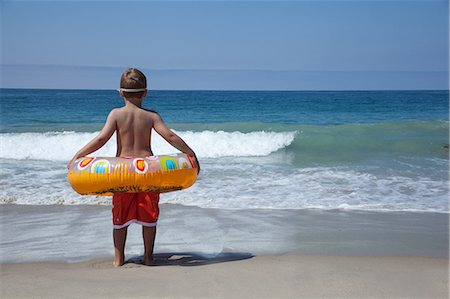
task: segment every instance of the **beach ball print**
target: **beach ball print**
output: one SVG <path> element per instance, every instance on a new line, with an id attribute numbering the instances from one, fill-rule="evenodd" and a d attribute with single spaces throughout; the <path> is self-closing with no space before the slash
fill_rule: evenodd
<path id="1" fill-rule="evenodd" d="M 86 169 L 91 163 L 95 158 L 93 157 L 88 157 L 90 158 L 85 158 L 80 161 L 77 166 L 78 170 L 80 170 L 81 171 Z"/>
<path id="2" fill-rule="evenodd" d="M 102 174 L 104 174 L 109 173 L 110 167 L 110 162 L 106 160 L 102 159 L 104 160 L 98 160 L 93 163 L 91 169 L 91 173 Z"/>
<path id="3" fill-rule="evenodd" d="M 160 162 L 162 169 L 166 171 L 169 170 L 173 170 L 178 169 L 178 161 L 174 158 L 170 156 L 165 156 L 160 158 Z"/>
<path id="4" fill-rule="evenodd" d="M 183 158 L 179 158 L 178 160 L 179 168 L 182 169 L 191 168 L 191 164 L 190 163 L 187 159 Z"/>
<path id="5" fill-rule="evenodd" d="M 145 160 L 141 158 L 136 158 L 138 159 L 134 159 L 133 163 L 135 170 L 136 173 L 142 174 L 147 172 L 148 168 L 148 164 Z"/>

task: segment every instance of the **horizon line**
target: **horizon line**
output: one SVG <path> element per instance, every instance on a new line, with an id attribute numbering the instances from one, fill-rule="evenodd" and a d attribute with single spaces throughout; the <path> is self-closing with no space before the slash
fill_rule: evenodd
<path id="1" fill-rule="evenodd" d="M 392 70 L 387 69 L 381 70 L 330 70 L 292 69 L 251 69 L 247 68 L 237 69 L 213 68 L 209 69 L 201 68 L 197 69 L 193 68 L 155 68 L 143 66 L 141 67 L 135 67 L 139 69 L 158 71 L 191 71 L 206 72 L 210 71 L 223 72 L 445 72 L 449 73 L 449 69 L 443 70 Z M 133 66 L 107 66 L 85 65 L 69 65 L 63 64 L 59 65 L 53 64 L 20 64 L 0 63 L 0 67 L 43 67 L 66 68 L 94 68 L 117 69 L 125 69 Z"/>
<path id="2" fill-rule="evenodd" d="M 261 89 L 148 89 L 148 91 L 189 91 L 209 91 L 216 92 L 214 91 L 229 92 L 299 92 L 303 91 L 308 92 L 376 92 L 380 91 L 403 92 L 407 92 L 411 91 L 418 92 L 427 92 L 434 91 L 443 92 L 445 91 L 450 92 L 450 89 L 269 89 L 265 90 Z M 74 90 L 97 91 L 118 91 L 115 89 L 106 89 L 98 88 L 94 89 L 86 88 L 40 88 L 18 87 L 0 87 L 0 90 L 6 89 L 15 90 Z"/>

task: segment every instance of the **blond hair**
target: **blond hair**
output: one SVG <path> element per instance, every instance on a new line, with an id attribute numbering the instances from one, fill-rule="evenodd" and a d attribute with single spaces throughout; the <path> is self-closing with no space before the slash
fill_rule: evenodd
<path id="1" fill-rule="evenodd" d="M 120 88 L 131 89 L 136 89 L 147 88 L 147 83 L 146 76 L 139 70 L 135 68 L 127 68 L 123 73 L 120 80 Z M 135 98 L 140 98 L 144 95 L 144 91 L 141 92 L 124 92 L 122 93 L 126 96 L 124 97 Z"/>

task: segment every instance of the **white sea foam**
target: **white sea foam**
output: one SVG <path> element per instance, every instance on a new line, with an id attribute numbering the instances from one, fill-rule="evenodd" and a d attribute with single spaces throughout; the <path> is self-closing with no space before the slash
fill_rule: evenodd
<path id="1" fill-rule="evenodd" d="M 447 181 L 438 181 L 423 177 L 412 177 L 393 175 L 377 175 L 344 167 L 318 167 L 298 169 L 284 169 L 280 167 L 243 163 L 239 165 L 232 164 L 209 168 L 205 170 L 205 178 L 200 180 L 198 184 L 182 193 L 172 193 L 165 195 L 162 202 L 213 208 L 238 209 L 252 208 L 261 209 L 322 209 L 326 210 L 335 209 L 393 211 L 433 211 L 448 212 L 448 201 L 449 187 Z M 220 180 L 212 179 L 221 176 Z"/>
<path id="2" fill-rule="evenodd" d="M 161 202 L 194 206 L 205 208 L 234 209 L 346 209 L 400 211 L 431 211 L 448 212 L 448 200 L 449 188 L 447 175 L 439 176 L 417 171 L 390 171 L 381 165 L 370 168 L 362 166 L 295 167 L 289 160 L 290 155 L 278 150 L 285 148 L 295 140 L 296 132 L 257 132 L 243 133 L 239 132 L 207 131 L 198 132 L 182 131 L 177 133 L 198 153 L 202 166 L 202 172 L 196 184 L 187 190 L 165 194 L 161 198 Z M 98 133 L 54 132 L 46 133 L 14 133 L 0 134 L 1 141 L 0 162 L 0 203 L 44 205 L 63 204 L 67 205 L 88 204 L 111 204 L 110 197 L 80 196 L 71 189 L 66 179 L 67 172 L 65 165 L 73 153 Z M 156 133 L 152 144 L 155 154 L 176 152 Z M 114 137 L 106 146 L 96 153 L 97 156 L 112 156 L 116 153 Z"/>
<path id="3" fill-rule="evenodd" d="M 202 173 L 194 186 L 186 190 L 161 195 L 161 202 L 206 208 L 233 209 L 337 209 L 385 211 L 429 211 L 448 212 L 448 198 L 449 190 L 448 181 L 418 176 L 412 177 L 388 174 L 376 174 L 348 167 L 324 167 L 294 168 L 284 165 L 277 165 L 271 162 L 261 163 L 261 158 L 228 158 L 202 159 Z M 54 204 L 76 205 L 81 204 L 111 204 L 111 197 L 80 196 L 71 189 L 66 180 L 65 162 L 3 160 L 1 161 L 0 184 L 0 203 L 49 205 Z M 20 166 L 24 163 L 28 164 L 26 172 Z"/>
<path id="4" fill-rule="evenodd" d="M 213 158 L 225 156 L 265 156 L 285 147 L 292 143 L 295 137 L 296 132 L 264 132 L 264 131 L 245 133 L 238 132 L 210 131 L 195 132 L 189 131 L 176 132 L 192 147 L 199 157 L 204 158 Z M 48 132 L 46 133 L 10 133 L 0 134 L 0 158 L 21 160 L 28 159 L 60 161 L 67 161 L 73 156 L 75 152 L 83 146 L 90 140 L 99 133 L 60 132 Z M 154 133 L 152 142 L 153 148 L 155 154 L 163 154 L 176 152 L 177 150 L 164 141 L 158 134 Z M 96 156 L 115 156 L 116 150 L 116 140 L 114 135 L 107 144 L 93 155 Z"/>

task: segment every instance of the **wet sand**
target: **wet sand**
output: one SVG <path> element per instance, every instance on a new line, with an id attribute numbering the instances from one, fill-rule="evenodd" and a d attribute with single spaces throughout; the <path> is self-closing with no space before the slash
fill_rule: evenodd
<path id="1" fill-rule="evenodd" d="M 301 254 L 359 256 L 415 256 L 448 257 L 449 247 L 449 214 L 427 212 L 390 212 L 298 210 L 236 210 L 208 209 L 166 204 L 162 204 L 155 245 L 155 252 L 195 252 L 210 256 L 225 252 L 246 252 L 256 255 Z M 64 205 L 41 206 L 21 205 L 0 205 L 0 263 L 55 261 L 66 262 L 81 262 L 95 259 L 112 258 L 113 254 L 111 214 L 111 206 L 81 205 L 70 206 Z M 140 226 L 131 224 L 128 234 L 126 250 L 128 258 L 142 254 L 143 246 Z"/>
<path id="2" fill-rule="evenodd" d="M 141 265 L 142 245 L 139 225 L 131 226 L 127 243 L 127 264 L 118 270 L 112 266 L 111 212 L 109 206 L 34 206 L 0 205 L 1 298 L 290 298 L 294 297 L 311 298 L 447 298 L 449 278 L 448 241 L 448 214 L 438 213 L 290 210 L 218 210 L 162 204 L 155 249 L 155 256 L 159 266 L 149 267 Z"/>

